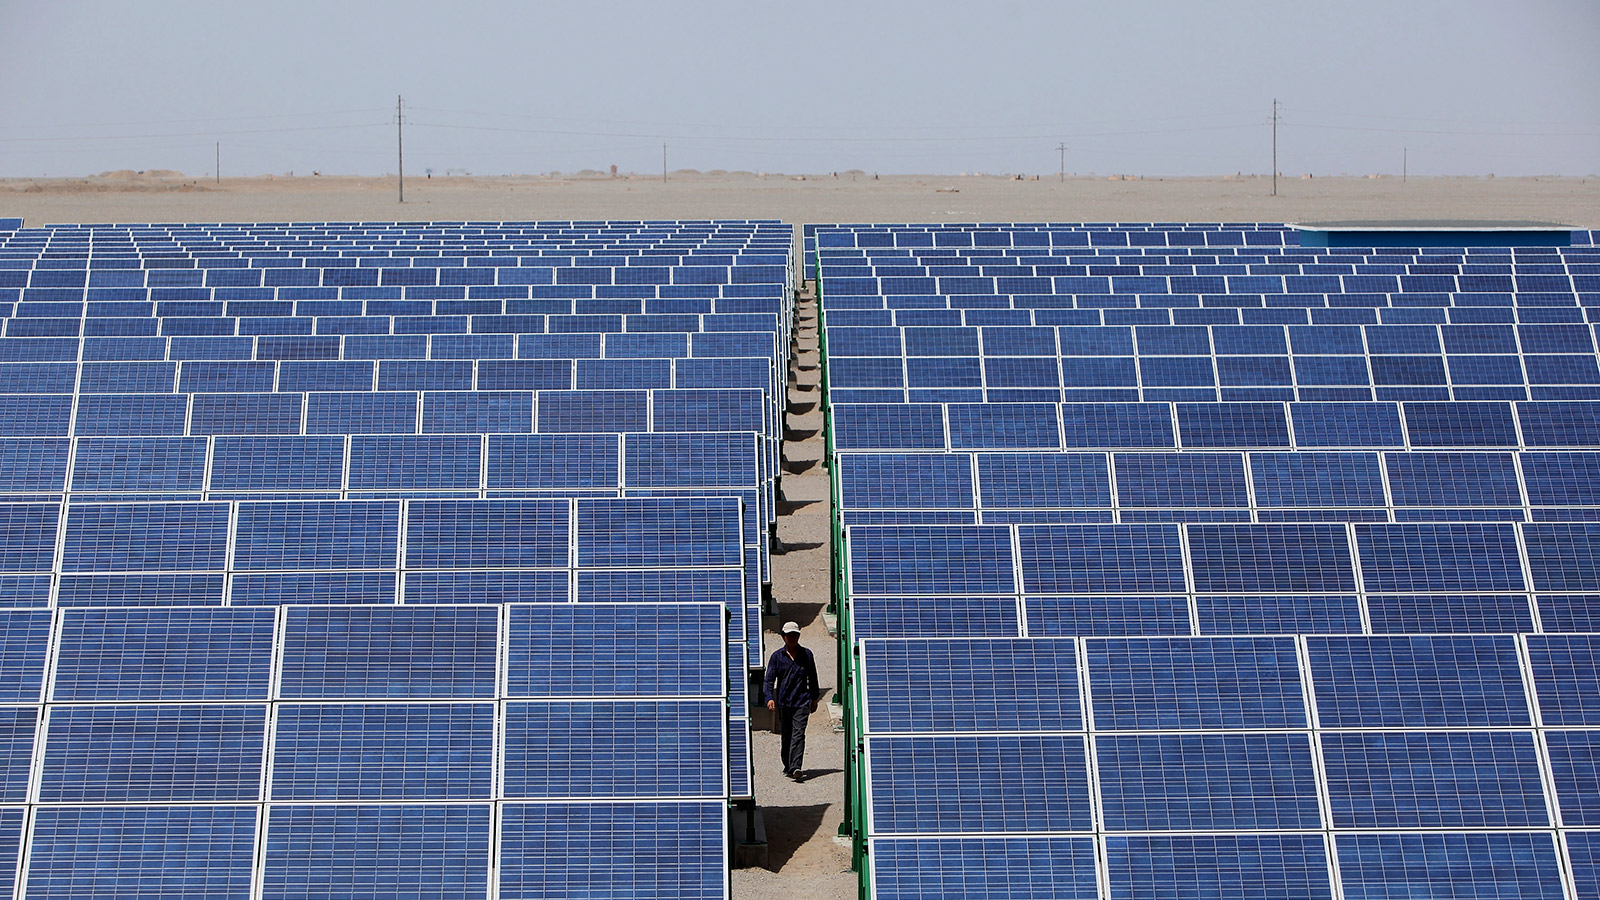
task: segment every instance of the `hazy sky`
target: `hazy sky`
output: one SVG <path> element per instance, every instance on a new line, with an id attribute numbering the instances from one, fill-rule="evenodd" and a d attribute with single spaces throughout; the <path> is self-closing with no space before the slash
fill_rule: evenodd
<path id="1" fill-rule="evenodd" d="M 1064 141 L 1068 172 L 1165 175 L 1271 172 L 1271 101 L 1280 100 L 1279 169 L 1289 175 L 1399 173 L 1406 159 L 1412 174 L 1594 174 L 1600 171 L 1600 0 L 1344 0 L 1328 3 L 1240 0 L 1005 0 L 892 0 L 529 2 L 307 2 L 0 0 L 0 176 L 78 175 L 123 168 L 213 174 L 218 141 L 223 175 L 276 173 L 383 174 L 396 170 L 395 97 L 404 95 L 406 172 L 499 174 L 598 169 L 659 173 L 666 142 L 669 167 L 779 172 L 1056 173 Z"/>

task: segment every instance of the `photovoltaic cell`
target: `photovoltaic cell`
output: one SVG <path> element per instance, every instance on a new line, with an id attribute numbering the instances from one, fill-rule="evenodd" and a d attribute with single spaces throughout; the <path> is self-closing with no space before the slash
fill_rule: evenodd
<path id="1" fill-rule="evenodd" d="M 1394 897 L 1397 889 L 1420 896 L 1556 900 L 1564 896 L 1557 853 L 1551 832 L 1488 833 L 1341 834 L 1334 837 L 1344 897 L 1354 900 L 1373 900 Z"/>
<path id="2" fill-rule="evenodd" d="M 1056 525 L 1021 527 L 1018 532 L 1023 591 L 1030 594 L 1103 593 L 1157 594 L 1186 591 L 1180 540 L 1176 525 Z"/>
<path id="3" fill-rule="evenodd" d="M 1575 634 L 1571 635 L 1529 635 L 1527 639 L 1533 681 L 1542 724 L 1548 727 L 1600 726 L 1600 636 Z"/>
<path id="4" fill-rule="evenodd" d="M 1444 523 L 1432 524 L 1356 525 L 1355 534 L 1365 588 L 1377 592 L 1403 592 L 1516 591 L 1525 590 L 1515 528 L 1507 524 Z"/>
<path id="5" fill-rule="evenodd" d="M 848 538 L 852 593 L 895 596 L 930 594 L 1008 594 L 1015 591 L 1009 529 L 993 527 L 888 526 L 852 529 Z"/>
<path id="6" fill-rule="evenodd" d="M 1087 641 L 1088 668 L 1096 731 L 1180 729 L 1305 728 L 1309 723 L 1299 677 L 1296 647 L 1290 638 L 1243 637 L 1237 638 L 1105 639 Z"/>
<path id="7" fill-rule="evenodd" d="M 881 637 L 1014 637 L 1020 634 L 1016 600 L 1009 598 L 864 598 L 854 598 L 851 603 L 852 635 L 858 639 Z"/>
<path id="8" fill-rule="evenodd" d="M 61 569 L 68 572 L 172 571 L 221 570 L 225 567 L 228 539 L 229 505 L 222 503 L 129 503 L 125 504 L 75 504 L 68 507 Z"/>
<path id="9" fill-rule="evenodd" d="M 0 701 L 11 703 L 31 703 L 41 700 L 42 681 L 49 644 L 52 615 L 46 610 L 2 610 L 0 614 Z"/>
<path id="10" fill-rule="evenodd" d="M 498 641 L 498 611 L 491 607 L 313 607 L 297 606 L 287 610 L 282 651 L 281 697 L 301 699 L 493 699 L 496 695 L 496 656 Z"/>
<path id="11" fill-rule="evenodd" d="M 618 500 L 579 500 L 577 506 L 577 532 L 578 566 L 588 568 L 738 566 L 742 561 L 741 503 L 735 498 L 638 498 Z"/>
<path id="12" fill-rule="evenodd" d="M 118 802 L 221 803 L 259 799 L 266 728 L 266 705 L 180 705 L 150 706 L 57 706 L 49 710 L 38 799 L 45 802 L 89 804 Z"/>
<path id="13" fill-rule="evenodd" d="M 1029 636 L 1079 636 L 1188 635 L 1191 630 L 1188 602 L 1184 597 L 1112 597 L 1074 596 L 1064 598 L 1030 597 L 1025 601 L 1027 627 Z"/>
<path id="14" fill-rule="evenodd" d="M 501 814 L 498 896 L 507 900 L 537 900 L 555 895 L 671 897 L 687 900 L 719 900 L 727 896 L 726 803 L 717 801 L 677 801 L 673 802 L 627 802 L 504 804 Z"/>
<path id="15" fill-rule="evenodd" d="M 680 701 L 515 701 L 505 705 L 505 747 L 503 792 L 506 799 L 709 798 L 724 796 L 724 763 L 726 748 L 726 714 L 722 700 L 688 700 Z"/>
<path id="16" fill-rule="evenodd" d="M 408 805 L 366 805 L 274 806 L 267 810 L 262 896 L 274 900 L 335 896 L 364 900 L 380 900 L 412 893 L 431 897 L 476 900 L 487 897 L 492 837 L 490 807 L 486 804 Z"/>
<path id="17" fill-rule="evenodd" d="M 333 572 L 306 572 L 236 573 L 231 578 L 230 605 L 236 606 L 305 603 L 351 604 L 388 604 L 396 602 L 396 575 L 392 572 Z"/>
<path id="18" fill-rule="evenodd" d="M 1525 727 L 1532 724 L 1515 644 L 1509 636 L 1427 636 L 1309 637 L 1307 643 L 1318 721 L 1322 728 Z"/>
<path id="19" fill-rule="evenodd" d="M 275 613 L 268 609 L 196 608 L 100 609 L 70 610 L 61 613 L 55 674 L 48 699 L 55 701 L 182 701 L 263 700 L 268 697 Z"/>
<path id="20" fill-rule="evenodd" d="M 1254 898 L 1295 897 L 1310 900 L 1330 900 L 1333 896 L 1327 850 L 1322 836 L 1298 834 L 1268 835 L 1112 836 L 1105 838 L 1110 895 L 1113 900 L 1131 900 L 1159 896 L 1233 896 Z"/>
<path id="21" fill-rule="evenodd" d="M 1196 591 L 1207 593 L 1249 592 L 1278 593 L 1328 593 L 1353 591 L 1356 586 L 1345 527 L 1332 524 L 1278 524 L 1270 525 L 1189 525 L 1187 529 Z"/>
<path id="22" fill-rule="evenodd" d="M 255 848 L 257 808 L 253 806 L 209 806 L 109 807 L 82 806 L 74 807 L 42 807 L 35 813 L 26 870 L 27 896 L 39 898 L 101 896 L 134 898 L 195 897 L 242 897 L 250 895 Z"/>
<path id="23" fill-rule="evenodd" d="M 1017 639 L 1013 640 L 912 640 L 865 643 L 862 655 L 868 732 L 1063 731 L 1082 730 L 1074 646 L 1070 640 Z"/>
<path id="24" fill-rule="evenodd" d="M 1307 735 L 1278 733 L 1202 734 L 1136 735 L 1098 738 L 1096 745 L 1104 826 L 1111 831 L 1144 830 L 1314 829 L 1322 827 L 1311 748 Z"/>
<path id="25" fill-rule="evenodd" d="M 1549 824 L 1533 732 L 1398 732 L 1324 733 L 1320 739 L 1329 788 L 1334 827 L 1348 828 L 1478 828 L 1543 826 Z"/>
<path id="26" fill-rule="evenodd" d="M 1043 837 L 967 837 L 959 838 L 886 838 L 873 841 L 871 853 L 873 895 L 881 900 L 955 896 L 988 898 L 1015 897 L 1051 897 L 1066 900 L 1095 900 L 1097 893 L 1094 842 L 1087 838 Z"/>
<path id="27" fill-rule="evenodd" d="M 723 675 L 724 607 L 708 604 L 651 604 L 555 605 L 518 605 L 510 608 L 507 696 L 540 698 L 623 697 L 695 697 L 722 696 L 727 690 Z"/>
<path id="28" fill-rule="evenodd" d="M 495 740 L 495 705 L 488 703 L 285 704 L 277 707 L 274 734 L 271 796 L 276 800 L 454 800 L 489 799 L 492 794 L 492 768 Z"/>
<path id="29" fill-rule="evenodd" d="M 1047 833 L 1086 832 L 1092 828 L 1085 743 L 1081 735 L 936 735 L 930 736 L 868 737 L 866 751 L 870 774 L 868 790 L 872 832 L 877 835 L 928 833 L 1021 832 Z"/>
<path id="30" fill-rule="evenodd" d="M 399 504 L 395 502 L 339 501 L 240 503 L 233 561 L 235 569 L 250 571 L 275 570 L 332 570 L 394 568 L 399 550 Z"/>

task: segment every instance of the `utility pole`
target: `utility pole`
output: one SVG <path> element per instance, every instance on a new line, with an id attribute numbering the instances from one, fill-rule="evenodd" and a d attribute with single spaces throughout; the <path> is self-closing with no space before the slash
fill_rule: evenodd
<path id="1" fill-rule="evenodd" d="M 1277 196 L 1278 165 L 1277 142 L 1277 134 L 1279 119 L 1278 111 L 1279 107 L 1278 101 L 1274 97 L 1272 111 L 1272 196 Z"/>
<path id="2" fill-rule="evenodd" d="M 662 150 L 662 180 L 664 184 L 668 181 L 667 175 L 668 171 L 667 164 L 667 143 L 663 141 Z"/>
<path id="3" fill-rule="evenodd" d="M 220 141 L 216 141 L 216 161 L 215 176 L 216 184 L 220 185 Z"/>
<path id="4" fill-rule="evenodd" d="M 1408 176 L 1408 147 L 1403 147 L 1403 159 L 1402 182 L 1405 183 Z"/>
<path id="5" fill-rule="evenodd" d="M 1064 183 L 1064 155 L 1068 147 L 1063 143 L 1058 144 L 1058 150 L 1060 153 L 1060 181 Z"/>
<path id="6" fill-rule="evenodd" d="M 403 148 L 403 97 L 397 95 L 397 114 L 396 118 L 397 126 L 398 179 L 398 199 L 400 203 L 404 202 Z"/>

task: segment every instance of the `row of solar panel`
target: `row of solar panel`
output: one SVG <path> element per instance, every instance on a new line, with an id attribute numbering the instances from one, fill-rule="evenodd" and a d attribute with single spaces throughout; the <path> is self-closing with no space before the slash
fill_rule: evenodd
<path id="1" fill-rule="evenodd" d="M 6 739 L 0 756 L 5 802 L 47 804 L 375 801 L 658 799 L 714 799 L 727 797 L 727 716 L 722 698 L 707 700 L 581 700 L 403 703 L 327 703 L 115 705 L 77 704 L 38 708 L 0 707 L 0 732 Z"/>
<path id="2" fill-rule="evenodd" d="M 1600 796 L 1584 783 L 1596 744 L 1593 731 L 1456 731 L 1444 732 L 1267 732 L 1220 733 L 867 736 L 868 798 L 873 834 L 1210 832 L 1272 830 L 1548 828 L 1555 824 L 1552 809 L 1571 813 L 1572 823 L 1594 825 Z M 1557 788 L 1548 799 L 1542 787 L 1539 737 L 1551 750 Z"/>
<path id="3" fill-rule="evenodd" d="M 957 895 L 984 898 L 1047 896 L 1068 900 L 1133 900 L 1140 897 L 1197 896 L 1295 897 L 1320 900 L 1388 897 L 1397 884 L 1419 896 L 1488 897 L 1559 900 L 1600 894 L 1600 832 L 1565 831 L 1559 835 L 1546 832 L 1339 834 L 1253 834 L 1075 837 L 949 837 L 872 839 L 870 854 L 874 896 L 888 900 Z M 1577 894 L 1567 894 L 1568 872 Z"/>
<path id="4" fill-rule="evenodd" d="M 1098 511 L 1168 508 L 1377 508 L 1600 507 L 1600 452 L 1335 452 L 1301 451 L 1242 453 L 840 453 L 835 457 L 840 510 L 867 510 L 1001 510 Z"/>
<path id="5" fill-rule="evenodd" d="M 1200 594 L 1190 598 L 1178 596 L 1052 596 L 984 597 L 978 596 L 852 597 L 848 617 L 854 638 L 1112 636 L 1158 636 L 1269 634 L 1365 634 L 1569 633 L 1600 631 L 1600 596 L 1577 594 L 1544 594 L 1531 598 L 1525 594 L 1374 594 L 1274 595 Z"/>
<path id="6" fill-rule="evenodd" d="M 1389 325 L 1492 325 L 1584 323 L 1600 321 L 1600 307 L 1514 307 L 1509 305 L 1490 307 L 1266 307 L 1259 298 L 1208 296 L 1182 306 L 1144 304 L 1138 297 L 1133 307 L 1122 303 L 1107 308 L 1010 308 L 1015 298 L 1000 298 L 1003 308 L 991 308 L 992 303 L 949 308 L 942 298 L 932 298 L 932 308 L 924 308 L 923 297 L 910 307 L 884 303 L 874 298 L 845 298 L 828 317 L 830 322 L 859 326 L 1016 327 L 1170 325 L 1182 326 Z M 870 310 L 845 302 L 866 299 Z"/>
<path id="7" fill-rule="evenodd" d="M 826 333 L 830 363 L 851 357 L 921 358 L 926 357 L 1022 357 L 1071 358 L 1213 356 L 1343 356 L 1372 357 L 1401 354 L 1499 355 L 1594 354 L 1597 346 L 1593 326 L 1582 324 L 1447 324 L 1339 326 L 1084 326 L 1036 327 L 847 326 L 831 321 Z"/>
<path id="8" fill-rule="evenodd" d="M 768 389 L 776 376 L 772 359 L 765 357 L 679 357 L 675 358 L 551 360 L 465 359 L 304 361 L 226 360 L 59 362 L 0 362 L 0 394 L 65 394 L 77 391 L 86 395 L 133 391 L 144 393 L 205 393 L 238 390 L 251 392 L 376 391 L 494 391 L 747 388 Z"/>
<path id="9" fill-rule="evenodd" d="M 685 597 L 666 602 L 450 606 L 286 606 L 278 608 L 190 608 L 35 610 L 0 610 L 0 703 L 208 702 L 286 700 L 371 700 L 616 699 L 719 698 L 728 693 L 724 655 L 725 612 L 722 605 Z"/>
<path id="10" fill-rule="evenodd" d="M 96 269 L 90 278 L 90 270 L 58 268 L 16 269 L 0 268 L 0 288 L 61 288 L 82 291 L 87 288 L 204 287 L 302 287 L 527 285 L 785 285 L 788 279 L 787 266 L 738 263 L 717 265 L 690 256 L 690 265 L 613 265 L 601 258 L 592 265 L 567 267 L 433 268 L 416 267 L 309 268 L 301 267 L 179 269 Z M 159 271 L 160 277 L 146 277 Z"/>
<path id="11" fill-rule="evenodd" d="M 6 338 L 78 336 L 104 337 L 173 336 L 254 336 L 302 339 L 280 343 L 301 345 L 294 358 L 338 358 L 338 338 L 345 335 L 516 334 L 577 334 L 626 333 L 674 336 L 704 332 L 779 331 L 777 315 L 769 312 L 639 316 L 603 315 L 550 316 L 538 315 L 476 315 L 425 316 L 295 317 L 239 318 L 224 316 L 191 316 L 82 318 L 75 312 L 63 317 L 12 317 L 5 321 Z M 687 346 L 687 338 L 679 338 L 678 346 Z"/>
<path id="12" fill-rule="evenodd" d="M 955 295 L 994 295 L 1039 294 L 1073 295 L 1246 294 L 1252 295 L 1309 294 L 1334 298 L 1344 294 L 1407 295 L 1439 295 L 1469 298 L 1476 293 L 1537 293 L 1541 295 L 1563 295 L 1577 303 L 1577 295 L 1600 296 L 1600 274 L 1424 275 L 1222 275 L 1218 274 L 1101 276 L 1023 272 L 1000 276 L 958 275 L 954 274 L 854 277 L 831 273 L 825 265 L 821 288 L 830 296 Z"/>
<path id="13" fill-rule="evenodd" d="M 612 491 L 634 489 L 709 487 L 756 489 L 762 486 L 759 436 L 751 433 L 705 432 L 696 433 L 290 436 L 50 438 L 0 438 L 0 493 L 97 493 L 296 492 L 486 490 Z"/>
<path id="14" fill-rule="evenodd" d="M 654 431 L 753 431 L 770 434 L 770 395 L 755 388 L 586 391 L 419 391 L 205 394 L 46 394 L 0 395 L 0 434 L 8 436 L 240 434 L 376 434 L 567 432 L 608 433 Z"/>
<path id="15" fill-rule="evenodd" d="M 1394 393 L 1410 396 L 1380 396 L 1384 400 L 1449 399 L 1447 387 L 1473 391 L 1486 386 L 1515 386 L 1514 396 L 1476 396 L 1456 399 L 1527 399 L 1523 386 L 1548 387 L 1600 385 L 1600 365 L 1593 352 L 1565 354 L 1439 355 L 1418 354 L 1294 356 L 1009 356 L 836 357 L 831 370 L 830 388 L 909 388 L 925 393 L 942 389 L 1043 391 L 1045 402 L 1059 402 L 1061 390 L 1108 387 L 1139 389 L 1239 387 L 1279 388 L 1260 392 L 1281 400 L 1294 400 L 1294 387 L 1375 386 L 1379 394 Z M 1407 391 L 1408 387 L 1438 390 Z"/>
<path id="16" fill-rule="evenodd" d="M 861 644 L 865 734 L 909 734 L 1318 730 L 1323 744 L 1365 735 L 1341 733 L 1346 729 L 1585 728 L 1600 726 L 1600 636 L 1589 634 L 1537 635 L 1470 635 L 959 639 L 864 640 Z M 1595 784 L 1586 815 L 1566 818 L 1567 825 L 1600 825 L 1600 784 Z M 1411 736 L 1457 735 L 1461 732 L 1407 732 Z M 1600 730 L 1572 732 L 1600 739 Z M 1529 821 L 1504 826 L 1553 824 Z"/>
<path id="17" fill-rule="evenodd" d="M 200 301 L 168 296 L 165 288 L 142 291 L 131 299 L 102 299 L 111 295 L 95 293 L 63 303 L 34 300 L 31 289 L 21 292 L 0 290 L 0 298 L 12 305 L 0 307 L 0 312 L 19 317 L 87 317 L 91 319 L 194 315 L 232 317 L 249 320 L 290 318 L 354 320 L 366 317 L 393 318 L 472 315 L 623 316 L 782 315 L 787 305 L 782 297 L 689 296 L 666 299 L 628 298 L 577 299 L 573 298 L 510 299 L 497 297 L 459 298 L 417 297 L 416 292 L 403 299 L 373 300 L 279 300 L 262 290 L 260 296 L 213 292 Z M 293 322 L 309 334 L 351 322 Z M 684 330 L 717 330 L 700 324 Z"/>
<path id="18" fill-rule="evenodd" d="M 1359 251 L 1302 249 L 1249 252 L 1203 252 L 1135 250 L 1124 252 L 998 252 L 823 251 L 819 258 L 828 277 L 1007 276 L 1011 275 L 1184 276 L 1203 274 L 1214 276 L 1352 276 L 1356 275 L 1425 276 L 1536 275 L 1596 274 L 1594 267 L 1600 264 L 1600 251 L 1592 247 L 1468 252 L 1462 249 L 1380 250 Z M 40 261 L 39 267 L 70 266 L 74 264 Z"/>
<path id="19" fill-rule="evenodd" d="M 391 359 L 548 359 L 682 357 L 706 358 L 751 357 L 773 358 L 788 348 L 770 332 L 700 332 L 686 335 L 667 333 L 587 333 L 394 334 L 390 335 L 246 336 L 22 337 L 0 338 L 0 362 L 89 361 L 220 359 L 271 359 L 300 362 Z"/>
<path id="20" fill-rule="evenodd" d="M 1594 523 L 1449 523 L 1073 524 L 1005 526 L 853 526 L 846 531 L 851 596 L 1040 595 L 1102 595 L 1259 594 L 1422 593 L 1600 592 L 1600 524 Z"/>
<path id="21" fill-rule="evenodd" d="M 375 500 L 77 503 L 0 503 L 0 570 L 10 573 L 329 571 L 415 569 L 591 569 L 737 567 L 744 565 L 743 504 L 738 497 L 667 496 L 644 498 L 441 500 Z"/>
<path id="22" fill-rule="evenodd" d="M 1454 402 L 1142 403 L 877 404 L 837 403 L 831 406 L 831 439 L 836 450 L 971 450 L 1183 449 L 1481 448 L 1565 449 L 1600 447 L 1600 403 L 1577 401 L 1549 402 Z"/>
<path id="23" fill-rule="evenodd" d="M 712 900 L 728 897 L 727 813 L 723 801 L 286 805 L 214 805 L 171 807 L 0 808 L 0 892 L 33 898 L 128 897 L 261 897 L 270 900 L 324 896 L 382 898 L 421 895 L 452 900 L 541 897 L 557 891 L 579 896 L 625 887 L 640 895 Z"/>

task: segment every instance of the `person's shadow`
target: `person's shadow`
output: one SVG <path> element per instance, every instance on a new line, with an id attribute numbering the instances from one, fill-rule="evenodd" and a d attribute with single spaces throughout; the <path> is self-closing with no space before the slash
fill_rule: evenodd
<path id="1" fill-rule="evenodd" d="M 767 854 L 767 868 L 773 871 L 780 871 L 800 847 L 813 837 L 822 824 L 828 804 L 783 807 L 767 806 L 761 807 L 768 841 Z"/>

